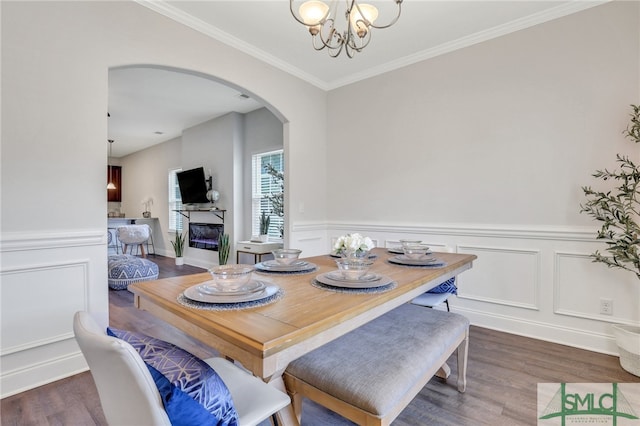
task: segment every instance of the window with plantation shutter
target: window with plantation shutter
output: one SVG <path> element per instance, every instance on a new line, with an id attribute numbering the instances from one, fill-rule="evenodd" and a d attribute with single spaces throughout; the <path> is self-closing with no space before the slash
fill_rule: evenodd
<path id="1" fill-rule="evenodd" d="M 183 228 L 182 215 L 174 210 L 182 210 L 181 195 L 176 174 L 183 169 L 175 169 L 169 170 L 168 177 L 168 206 L 169 210 L 168 214 L 169 222 L 169 232 L 182 232 Z"/>
<path id="2" fill-rule="evenodd" d="M 270 216 L 270 224 L 268 234 L 271 240 L 282 238 L 284 222 L 282 217 L 278 215 L 278 210 L 282 208 L 282 202 L 281 204 L 283 190 L 282 181 L 269 174 L 267 165 L 271 165 L 276 172 L 284 173 L 284 165 L 283 150 L 279 150 L 263 153 L 252 155 L 252 235 L 260 235 L 260 218 L 263 211 Z M 276 203 L 269 198 L 277 199 Z"/>

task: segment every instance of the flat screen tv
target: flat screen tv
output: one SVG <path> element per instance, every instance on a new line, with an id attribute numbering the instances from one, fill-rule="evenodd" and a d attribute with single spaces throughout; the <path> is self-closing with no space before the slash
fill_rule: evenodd
<path id="1" fill-rule="evenodd" d="M 180 190 L 182 202 L 184 204 L 191 204 L 210 203 L 206 196 L 207 192 L 207 188 L 205 179 L 205 175 L 203 167 L 193 169 L 179 172 L 176 174 Z"/>

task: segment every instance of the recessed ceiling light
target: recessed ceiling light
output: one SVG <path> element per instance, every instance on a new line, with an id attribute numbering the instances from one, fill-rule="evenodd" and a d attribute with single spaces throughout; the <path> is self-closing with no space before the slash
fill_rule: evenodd
<path id="1" fill-rule="evenodd" d="M 240 97 L 245 99 L 249 99 L 250 97 L 248 95 L 244 94 L 240 94 Z"/>
<path id="2" fill-rule="evenodd" d="M 161 135 L 165 133 L 160 131 L 159 131 L 155 131 L 154 134 L 159 135 Z"/>

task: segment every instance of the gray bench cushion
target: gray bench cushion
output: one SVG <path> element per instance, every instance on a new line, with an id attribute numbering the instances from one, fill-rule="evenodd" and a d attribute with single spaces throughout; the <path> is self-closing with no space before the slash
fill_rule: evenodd
<path id="1" fill-rule="evenodd" d="M 287 369 L 288 373 L 330 395 L 377 416 L 384 416 L 433 365 L 456 341 L 469 328 L 469 320 L 462 315 L 405 304 L 378 318 L 290 363 Z"/>

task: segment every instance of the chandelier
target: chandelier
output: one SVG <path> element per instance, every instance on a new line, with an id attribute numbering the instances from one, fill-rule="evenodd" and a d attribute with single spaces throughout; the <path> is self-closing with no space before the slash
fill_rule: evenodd
<path id="1" fill-rule="evenodd" d="M 331 0 L 329 5 L 319 0 L 310 0 L 303 3 L 298 10 L 298 14 L 294 10 L 294 0 L 290 0 L 290 11 L 296 20 L 307 27 L 312 37 L 312 43 L 315 50 L 321 50 L 327 47 L 330 57 L 336 57 L 344 50 L 348 57 L 352 58 L 355 53 L 363 50 L 371 40 L 371 28 L 380 29 L 388 28 L 396 22 L 400 16 L 402 0 L 391 0 L 397 5 L 397 12 L 395 16 L 389 23 L 382 25 L 375 25 L 374 21 L 378 18 L 378 9 L 372 5 L 360 3 L 356 0 Z M 344 16 L 344 24 L 347 28 L 341 32 L 336 27 L 336 20 L 340 15 Z"/>

